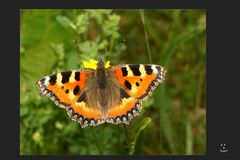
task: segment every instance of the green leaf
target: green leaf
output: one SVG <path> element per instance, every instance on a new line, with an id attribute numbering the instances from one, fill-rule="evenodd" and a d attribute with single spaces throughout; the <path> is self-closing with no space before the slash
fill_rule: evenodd
<path id="1" fill-rule="evenodd" d="M 100 44 L 99 42 L 99 47 L 98 47 L 100 50 L 106 48 L 108 44 L 109 43 L 105 40 L 103 40 Z"/>
<path id="2" fill-rule="evenodd" d="M 69 19 L 65 16 L 57 16 L 56 19 L 60 24 L 66 28 L 70 28 L 74 30 L 75 31 L 77 31 L 77 26 Z"/>
<path id="3" fill-rule="evenodd" d="M 103 26 L 102 27 L 103 32 L 106 36 L 110 36 L 116 39 L 117 37 L 118 39 L 120 35 L 119 35 L 118 31 L 119 27 L 118 27 L 120 20 L 120 16 L 116 15 L 117 14 L 113 14 L 108 16 L 108 20 L 105 21 Z"/>
<path id="4" fill-rule="evenodd" d="M 56 18 L 61 12 L 62 14 L 62 10 L 44 10 L 44 9 L 40 11 L 36 9 L 32 10 L 26 10 L 28 9 L 24 10 L 23 9 L 23 14 L 21 15 L 20 28 L 20 33 L 21 31 L 20 38 L 20 45 L 26 49 L 24 50 L 27 50 L 29 46 L 30 47 L 41 45 L 41 43 L 61 42 L 65 42 L 69 41 L 66 37 L 72 36 L 72 32 L 65 30 L 64 31 L 62 26 L 57 22 Z"/>
<path id="5" fill-rule="evenodd" d="M 25 106 L 21 106 L 20 115 L 20 117 L 22 117 L 28 114 L 29 112 L 29 108 Z"/>
<path id="6" fill-rule="evenodd" d="M 96 10 L 86 10 L 89 14 L 91 18 L 97 19 L 96 20 L 99 25 L 101 25 L 102 24 L 105 17 L 105 15 L 107 15 L 111 14 L 112 10 L 108 9 L 107 10 L 105 9 L 106 10 L 100 9 Z"/>
<path id="7" fill-rule="evenodd" d="M 83 14 L 81 14 L 77 16 L 76 23 L 77 29 L 76 29 L 78 34 L 81 34 L 86 32 L 88 28 L 89 21 L 89 17 L 87 13 Z"/>
<path id="8" fill-rule="evenodd" d="M 151 120 L 151 118 L 149 117 L 147 117 L 143 119 L 137 126 L 133 126 L 133 127 L 129 133 L 130 133 L 129 149 L 129 153 L 130 155 L 134 153 L 135 151 L 135 147 L 137 139 L 141 132 L 150 124 Z"/>
<path id="9" fill-rule="evenodd" d="M 80 51 L 84 54 L 87 54 L 89 56 L 90 54 L 90 57 L 95 57 L 97 55 L 98 51 L 98 45 L 95 43 L 91 41 L 86 41 L 84 42 L 80 44 L 79 43 L 79 47 Z"/>
<path id="10" fill-rule="evenodd" d="M 149 98 L 145 101 L 143 103 L 144 108 L 148 108 L 154 104 L 154 99 L 151 97 Z"/>
<path id="11" fill-rule="evenodd" d="M 42 44 L 42 45 L 31 48 L 27 50 L 26 51 L 20 58 L 20 68 L 22 71 L 20 72 L 25 72 L 37 78 L 39 78 L 47 74 L 51 73 L 52 68 L 57 61 L 57 57 L 56 56 L 47 44 Z"/>

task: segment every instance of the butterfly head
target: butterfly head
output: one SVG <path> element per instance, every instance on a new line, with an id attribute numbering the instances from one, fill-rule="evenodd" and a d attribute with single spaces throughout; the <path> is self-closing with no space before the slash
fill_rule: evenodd
<path id="1" fill-rule="evenodd" d="M 96 72 L 98 83 L 100 88 L 105 88 L 106 84 L 107 73 L 106 70 L 105 66 L 102 60 L 100 59 L 97 64 Z"/>
<path id="2" fill-rule="evenodd" d="M 101 69 L 105 68 L 105 66 L 102 60 L 100 60 L 102 59 L 98 60 L 97 67 L 97 69 Z"/>

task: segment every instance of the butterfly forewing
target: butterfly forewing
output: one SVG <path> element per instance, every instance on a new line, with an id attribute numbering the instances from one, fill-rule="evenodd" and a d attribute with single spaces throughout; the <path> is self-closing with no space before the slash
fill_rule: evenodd
<path id="1" fill-rule="evenodd" d="M 148 64 L 145 65 L 141 64 L 127 64 L 129 65 L 124 65 L 114 66 L 109 68 L 109 71 L 113 73 L 113 74 L 119 83 L 125 90 L 130 96 L 136 98 L 140 100 L 151 94 L 153 90 L 157 87 L 159 83 L 163 83 L 165 75 L 166 69 L 158 65 L 154 65 Z"/>

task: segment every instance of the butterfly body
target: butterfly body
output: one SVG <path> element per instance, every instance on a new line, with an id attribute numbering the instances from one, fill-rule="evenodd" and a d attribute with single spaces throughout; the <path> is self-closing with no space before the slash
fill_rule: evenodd
<path id="1" fill-rule="evenodd" d="M 105 122 L 114 124 L 123 123 L 129 124 L 131 119 L 140 112 L 142 101 L 152 94 L 153 90 L 157 87 L 159 83 L 163 83 L 166 70 L 162 66 L 157 65 L 130 64 L 113 66 L 106 68 L 101 60 L 98 61 L 96 70 L 87 68 L 78 70 L 63 72 L 47 76 L 46 76 L 36 83 L 42 95 L 45 95 L 55 102 L 57 106 L 65 108 L 72 120 L 79 122 L 82 127 L 90 126 L 96 126 Z"/>
<path id="2" fill-rule="evenodd" d="M 86 94 L 86 99 L 85 101 L 88 106 L 91 106 L 96 108 L 102 112 L 104 114 L 106 114 L 107 109 L 114 106 L 118 105 L 120 102 L 120 87 L 114 79 L 112 79 L 112 75 L 110 73 L 100 76 L 98 75 L 98 71 L 96 71 L 96 74 L 93 74 L 89 76 L 89 80 L 86 85 L 86 87 L 82 93 L 82 94 Z"/>

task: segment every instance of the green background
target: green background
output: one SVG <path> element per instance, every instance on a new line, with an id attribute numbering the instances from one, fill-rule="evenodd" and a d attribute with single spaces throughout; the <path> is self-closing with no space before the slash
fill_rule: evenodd
<path id="1" fill-rule="evenodd" d="M 121 154 L 154 155 L 206 155 L 206 10 L 170 10 L 20 10 L 20 17 L 20 155 L 27 155 L 71 154 L 80 155 L 117 155 Z M 104 124 L 97 127 L 89 127 L 82 129 L 78 123 L 71 121 L 65 110 L 57 107 L 54 103 L 46 97 L 40 96 L 35 84 L 42 77 L 50 74 L 82 67 L 82 62 L 91 59 L 89 58 L 108 60 L 113 64 L 138 63 L 146 64 L 151 63 L 163 66 L 167 69 L 165 84 L 160 84 L 151 97 L 143 103 L 143 108 L 140 114 L 132 120 L 129 126 L 123 125 Z"/>

